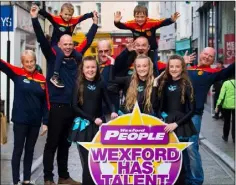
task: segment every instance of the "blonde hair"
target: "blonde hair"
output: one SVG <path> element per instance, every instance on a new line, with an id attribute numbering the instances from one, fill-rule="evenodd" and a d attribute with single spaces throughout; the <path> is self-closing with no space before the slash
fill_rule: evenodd
<path id="1" fill-rule="evenodd" d="M 21 63 L 24 59 L 24 57 L 29 55 L 33 57 L 35 62 L 36 62 L 36 56 L 34 51 L 32 50 L 24 50 L 21 54 Z"/>
<path id="2" fill-rule="evenodd" d="M 70 10 L 68 11 L 72 12 L 73 15 L 74 11 L 74 6 L 70 3 L 64 3 L 61 7 L 61 12 L 65 9 Z"/>
<path id="3" fill-rule="evenodd" d="M 135 104 L 136 100 L 137 102 L 137 97 L 138 93 L 137 91 L 139 79 L 139 77 L 136 71 L 136 63 L 137 59 L 147 59 L 149 64 L 149 69 L 148 74 L 146 80 L 146 86 L 144 94 L 144 107 L 143 112 L 146 113 L 151 113 L 152 111 L 151 95 L 152 91 L 153 83 L 154 79 L 153 72 L 153 64 L 151 60 L 148 56 L 141 54 L 142 55 L 138 55 L 134 63 L 134 71 L 131 77 L 131 81 L 129 87 L 127 91 L 126 98 L 125 107 L 128 111 L 132 111 L 131 110 Z"/>

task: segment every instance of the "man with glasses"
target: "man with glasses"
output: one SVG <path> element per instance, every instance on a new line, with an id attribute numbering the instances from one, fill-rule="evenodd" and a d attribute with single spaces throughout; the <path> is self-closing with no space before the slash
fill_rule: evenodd
<path id="1" fill-rule="evenodd" d="M 97 49 L 99 66 L 100 66 L 100 71 L 108 90 L 108 94 L 110 98 L 112 103 L 115 107 L 116 111 L 117 112 L 119 108 L 119 91 L 120 89 L 118 85 L 113 83 L 108 83 L 109 75 L 109 69 L 110 61 L 106 55 L 111 56 L 112 50 L 110 41 L 108 40 L 103 39 L 98 41 Z M 104 108 L 104 112 L 106 115 L 106 108 L 105 110 Z M 103 107 L 105 108 L 105 106 Z"/>

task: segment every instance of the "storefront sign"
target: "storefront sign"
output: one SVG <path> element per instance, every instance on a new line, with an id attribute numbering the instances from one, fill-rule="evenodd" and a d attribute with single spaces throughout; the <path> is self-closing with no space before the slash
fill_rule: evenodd
<path id="1" fill-rule="evenodd" d="M 145 114 L 141 114 L 137 102 L 136 104 L 133 113 L 120 116 L 120 117 L 106 124 L 102 125 L 92 142 L 84 142 L 78 143 L 89 150 L 89 167 L 91 175 L 95 184 L 104 185 L 110 184 L 111 185 L 127 185 L 148 184 L 152 185 L 163 184 L 167 184 L 171 185 L 174 184 L 178 177 L 182 166 L 182 151 L 191 144 L 187 142 L 180 142 L 174 133 L 175 132 L 167 133 L 164 130 L 166 124 L 157 118 Z"/>
<path id="2" fill-rule="evenodd" d="M 225 43 L 224 62 L 225 64 L 229 64 L 235 62 L 235 34 L 226 34 L 224 35 L 225 37 L 224 36 Z"/>
<path id="3" fill-rule="evenodd" d="M 11 6 L 0 6 L 1 23 L 0 27 L 0 31 L 3 32 L 9 31 L 13 31 L 13 7 Z"/>

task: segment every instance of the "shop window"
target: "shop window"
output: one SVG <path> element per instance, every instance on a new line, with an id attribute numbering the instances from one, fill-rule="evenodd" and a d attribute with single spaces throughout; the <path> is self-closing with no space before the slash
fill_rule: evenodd
<path id="1" fill-rule="evenodd" d="M 140 1 L 139 0 L 138 5 L 145 6 L 146 6 L 148 10 L 149 6 L 149 2 L 147 1 Z"/>
<path id="2" fill-rule="evenodd" d="M 77 11 L 77 15 L 80 16 L 81 14 L 81 6 L 76 6 Z M 77 27 L 75 28 L 80 29 L 81 26 L 80 23 L 75 26 Z"/>

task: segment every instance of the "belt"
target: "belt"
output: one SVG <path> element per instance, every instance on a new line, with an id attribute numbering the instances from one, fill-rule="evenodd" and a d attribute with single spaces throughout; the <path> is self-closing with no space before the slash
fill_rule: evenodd
<path id="1" fill-rule="evenodd" d="M 72 105 L 71 104 L 61 103 L 51 103 L 51 107 L 56 107 L 60 108 L 65 107 L 72 107 Z"/>

